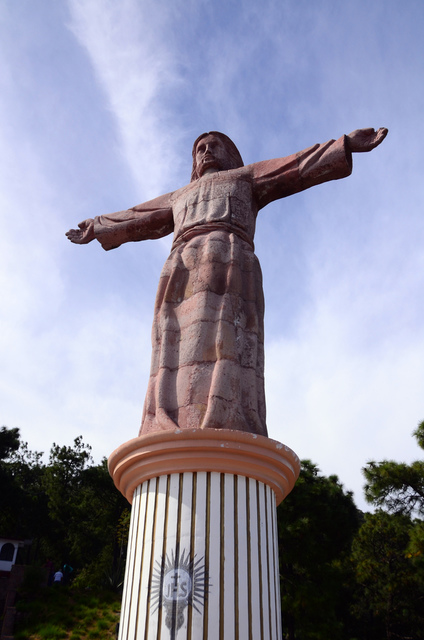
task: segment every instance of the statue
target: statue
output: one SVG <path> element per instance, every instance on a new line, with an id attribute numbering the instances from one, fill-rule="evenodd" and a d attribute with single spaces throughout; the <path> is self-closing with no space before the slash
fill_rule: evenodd
<path id="1" fill-rule="evenodd" d="M 274 200 L 288 196 L 324 182 L 349 176 L 352 170 L 352 152 L 368 152 L 380 144 L 388 133 L 386 128 L 357 130 L 334 141 L 316 145 L 288 157 L 259 162 L 245 166 L 235 145 L 226 135 L 218 132 L 203 133 L 194 143 L 191 181 L 188 185 L 128 210 L 86 220 L 66 234 L 73 243 L 84 244 L 97 239 L 106 251 L 115 248 L 126 242 L 159 238 L 174 232 L 172 248 L 161 274 L 155 305 L 152 339 L 153 347 L 150 376 L 139 435 L 161 430 L 198 428 L 233 429 L 267 436 L 264 385 L 264 338 L 263 327 L 264 305 L 260 264 L 254 252 L 253 238 L 258 211 Z"/>

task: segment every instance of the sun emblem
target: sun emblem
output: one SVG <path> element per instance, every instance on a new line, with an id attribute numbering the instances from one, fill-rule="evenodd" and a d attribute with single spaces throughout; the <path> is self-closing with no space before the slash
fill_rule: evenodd
<path id="1" fill-rule="evenodd" d="M 180 554 L 178 550 L 163 558 L 160 562 L 156 560 L 152 582 L 151 596 L 152 612 L 164 606 L 166 611 L 165 624 L 171 630 L 177 631 L 184 624 L 184 611 L 189 604 L 200 614 L 209 590 L 209 578 L 205 569 L 203 558 L 196 560 L 196 555 L 190 560 L 190 554 L 184 550 Z"/>

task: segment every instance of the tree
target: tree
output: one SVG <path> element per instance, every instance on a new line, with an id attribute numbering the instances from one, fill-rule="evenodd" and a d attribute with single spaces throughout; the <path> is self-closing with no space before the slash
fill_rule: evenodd
<path id="1" fill-rule="evenodd" d="M 303 460 L 299 479 L 291 493 L 278 508 L 278 522 L 283 630 L 286 640 L 322 638 L 343 639 L 348 637 L 349 617 L 349 566 L 346 562 L 353 537 L 359 526 L 360 513 L 356 507 L 350 492 L 346 493 L 336 476 L 327 477 L 320 475 L 319 470 L 311 461 Z"/>
<path id="2" fill-rule="evenodd" d="M 96 466 L 91 456 L 91 447 L 84 443 L 81 436 L 75 439 L 73 446 L 60 446 L 54 443 L 50 451 L 49 461 L 46 466 L 42 461 L 42 453 L 30 451 L 26 443 L 21 440 L 18 429 L 3 428 L 0 432 L 0 477 L 1 483 L 0 534 L 12 537 L 33 539 L 33 559 L 43 562 L 50 558 L 58 567 L 65 563 L 80 571 L 84 570 L 84 584 L 98 582 L 119 584 L 122 573 L 125 548 L 125 530 L 128 518 L 128 502 L 115 488 L 108 472 L 105 458 Z"/>
<path id="3" fill-rule="evenodd" d="M 41 461 L 42 453 L 29 451 L 27 443 L 22 442 L 18 428 L 10 429 L 3 427 L 0 431 L 0 531 L 3 536 L 22 538 L 28 538 L 39 537 L 46 519 L 47 502 L 41 486 L 41 480 L 44 466 Z"/>
<path id="4" fill-rule="evenodd" d="M 48 499 L 49 517 L 53 534 L 45 542 L 46 552 L 58 562 L 66 562 L 77 568 L 85 568 L 86 577 L 95 572 L 98 578 L 101 573 L 106 571 L 108 564 L 116 564 L 118 543 L 116 537 L 118 522 L 123 510 L 128 507 L 128 503 L 115 488 L 107 469 L 107 462 L 104 458 L 100 464 L 94 466 L 90 446 L 84 443 L 80 435 L 71 447 L 53 444 L 50 453 L 49 463 L 45 470 L 43 481 L 44 489 Z"/>
<path id="5" fill-rule="evenodd" d="M 13 474 L 11 474 L 6 461 L 10 454 L 19 447 L 19 429 L 9 429 L 3 426 L 0 431 L 0 484 L 1 488 L 0 495 L 0 516 L 1 530 L 2 535 L 10 535 L 14 529 L 13 516 L 13 508 L 17 503 L 18 493 L 18 489 L 14 480 Z"/>
<path id="6" fill-rule="evenodd" d="M 373 514 L 365 514 L 365 520 L 353 542 L 351 560 L 354 567 L 357 585 L 354 601 L 353 611 L 362 622 L 366 637 L 375 640 L 382 638 L 413 638 L 417 640 L 424 637 L 424 608 L 421 572 L 417 572 L 417 568 L 412 555 L 408 550 L 414 525 L 409 517 L 401 513 L 390 514 L 380 510 Z"/>
<path id="7" fill-rule="evenodd" d="M 20 442 L 19 429 L 17 428 L 10 429 L 4 426 L 0 430 L 0 461 L 3 461 L 9 457 L 12 452 L 17 450 L 20 446 Z"/>
<path id="8" fill-rule="evenodd" d="M 388 460 L 369 462 L 363 470 L 366 479 L 365 494 L 367 501 L 380 508 L 375 514 L 368 514 L 353 544 L 352 551 L 352 561 L 355 567 L 357 581 L 361 588 L 356 594 L 355 611 L 364 620 L 368 619 L 373 629 L 373 637 L 400 638 L 424 638 L 424 618 L 424 523 L 422 519 L 424 515 L 424 461 L 418 460 L 410 464 Z M 421 422 L 413 433 L 419 446 L 424 450 L 424 422 Z M 380 632 L 374 625 L 380 625 Z"/>
<path id="9" fill-rule="evenodd" d="M 366 479 L 365 492 L 366 500 L 378 507 L 383 507 L 392 513 L 400 513 L 424 517 L 424 461 L 418 460 L 410 464 L 395 462 L 388 459 L 380 462 L 370 461 L 363 470 Z M 420 448 L 424 449 L 424 420 L 413 433 Z"/>

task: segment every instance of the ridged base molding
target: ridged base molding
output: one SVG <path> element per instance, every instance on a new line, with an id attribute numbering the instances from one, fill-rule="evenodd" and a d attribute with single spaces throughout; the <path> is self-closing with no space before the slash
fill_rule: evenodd
<path id="1" fill-rule="evenodd" d="M 166 435 L 160 433 L 135 439 L 114 452 L 109 460 L 110 470 L 118 487 L 127 496 L 136 477 L 141 478 L 133 492 L 133 503 L 119 635 L 120 640 L 281 640 L 276 499 L 284 498 L 293 486 L 299 472 L 298 459 L 291 450 L 267 438 L 223 430 L 203 435 L 197 429 L 193 437 L 187 438 L 186 432 Z M 204 468 L 208 456 L 190 456 L 200 443 L 202 452 L 208 439 L 212 463 L 219 453 L 221 466 L 216 470 Z M 173 461 L 168 473 L 151 473 L 147 470 L 152 460 L 169 456 Z M 186 470 L 187 459 L 194 461 L 191 470 Z M 175 454 L 175 447 L 180 453 L 180 469 Z M 254 475 L 248 473 L 250 463 L 253 467 Z M 231 462 L 234 466 L 231 471 L 226 468 Z M 278 467 L 282 477 L 277 481 Z M 162 435 L 162 447 L 158 446 Z"/>

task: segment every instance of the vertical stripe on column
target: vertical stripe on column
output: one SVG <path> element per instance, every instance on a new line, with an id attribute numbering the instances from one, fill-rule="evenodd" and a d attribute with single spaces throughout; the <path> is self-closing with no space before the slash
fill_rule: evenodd
<path id="1" fill-rule="evenodd" d="M 174 572 L 174 584 L 175 582 L 175 576 L 179 574 L 179 567 L 181 551 L 181 517 L 182 499 L 183 475 L 181 472 L 178 476 L 178 494 L 176 508 L 177 506 L 176 523 L 176 529 L 175 544 L 170 550 L 171 560 Z M 174 598 L 169 609 L 171 613 L 171 625 L 167 624 L 168 628 L 170 628 L 170 634 L 171 640 L 175 640 L 177 632 L 184 622 L 184 617 L 181 613 L 178 606 L 180 603 L 178 599 Z M 178 590 L 179 588 L 179 577 L 178 579 Z"/>
<path id="2" fill-rule="evenodd" d="M 146 618 L 144 634 L 145 639 L 160 637 L 160 600 L 161 596 L 160 589 L 160 578 L 158 579 L 165 537 L 165 529 L 167 517 L 167 500 L 169 476 L 162 476 L 157 479 L 155 500 L 154 505 L 154 525 L 151 543 L 151 555 L 150 559 L 147 588 L 144 592 L 140 594 L 141 599 L 146 600 Z"/>
<path id="3" fill-rule="evenodd" d="M 239 629 L 239 640 L 251 639 L 250 626 L 250 591 L 249 586 L 250 582 L 249 557 L 249 548 L 250 540 L 248 536 L 248 500 L 247 496 L 248 488 L 247 479 L 243 476 L 238 476 L 237 481 L 237 503 L 238 525 L 238 604 L 236 601 L 236 606 L 238 611 Z"/>
<path id="4" fill-rule="evenodd" d="M 124 637 L 126 638 L 128 634 L 128 629 L 129 607 L 132 589 L 133 565 L 136 546 L 137 529 L 139 524 L 138 517 L 138 513 L 136 518 L 136 511 L 138 512 L 140 502 L 139 497 L 141 488 L 139 485 L 134 493 L 133 503 L 131 512 L 126 561 L 125 569 L 124 584 L 119 625 L 119 640 Z"/>
<path id="5" fill-rule="evenodd" d="M 218 635 L 219 621 L 216 617 L 220 615 L 220 589 L 222 569 L 220 565 L 221 556 L 220 551 L 221 542 L 220 537 L 221 526 L 220 473 L 216 472 L 210 472 L 210 497 L 209 501 L 210 509 L 210 517 L 207 535 L 209 548 L 208 553 L 207 566 L 210 571 L 211 583 L 211 587 L 208 600 L 208 605 L 209 611 L 213 611 L 214 615 L 208 617 L 208 640 L 218 640 Z"/>
<path id="6" fill-rule="evenodd" d="M 137 544 L 140 550 L 141 562 L 141 566 L 135 565 L 135 573 L 141 575 L 140 587 L 137 593 L 138 614 L 136 620 L 136 639 L 147 638 L 149 617 L 148 598 L 150 587 L 151 566 L 153 561 L 152 546 L 156 521 L 157 483 L 159 479 L 153 478 L 148 483 L 144 535 L 143 539 L 138 539 Z"/>
<path id="7" fill-rule="evenodd" d="M 124 585 L 119 630 L 119 640 L 128 638 L 129 611 L 131 600 L 133 584 L 134 568 L 134 559 L 136 551 L 136 542 L 138 533 L 139 521 L 140 502 L 141 486 L 138 486 L 134 493 L 133 503 L 131 512 L 130 525 L 125 572 Z"/>
<path id="8" fill-rule="evenodd" d="M 274 560 L 275 568 L 274 572 L 275 576 L 276 610 L 277 630 L 277 637 L 278 639 L 282 638 L 282 631 L 281 608 L 280 585 L 279 560 L 278 536 L 277 513 L 275 495 L 272 493 L 273 504 L 271 512 L 272 512 L 273 531 L 274 553 Z"/>
<path id="9" fill-rule="evenodd" d="M 256 528 L 257 542 L 255 546 L 257 548 L 258 568 L 258 579 L 257 600 L 259 607 L 260 639 L 264 639 L 264 625 L 263 621 L 264 611 L 264 606 L 263 597 L 264 591 L 263 574 L 262 551 L 263 545 L 264 543 L 262 535 L 261 526 L 260 501 L 259 488 L 259 482 L 255 480 L 255 490 L 256 508 L 254 511 L 256 518 Z"/>
<path id="10" fill-rule="evenodd" d="M 249 586 L 250 594 L 250 613 L 251 635 L 252 640 L 263 638 L 261 627 L 261 610 L 259 598 L 256 597 L 259 591 L 260 583 L 260 572 L 259 563 L 260 559 L 258 545 L 258 526 L 257 522 L 258 518 L 257 498 L 256 489 L 257 481 L 248 477 L 247 484 L 249 491 L 249 520 L 250 545 L 249 554 L 250 576 Z"/>
<path id="11" fill-rule="evenodd" d="M 268 562 L 268 553 L 269 539 L 267 535 L 266 516 L 266 486 L 261 482 L 257 482 L 258 526 L 258 541 L 259 557 L 260 581 L 261 636 L 263 638 L 272 640 L 270 629 L 270 600 Z"/>
<path id="12" fill-rule="evenodd" d="M 193 573 L 194 575 L 195 557 L 195 532 L 196 522 L 197 500 L 197 471 L 191 474 L 192 479 L 191 486 L 192 491 L 191 498 L 190 532 L 190 542 L 189 546 L 190 552 L 190 565 L 193 569 Z M 196 595 L 195 592 L 196 586 L 195 582 L 192 586 L 192 606 L 189 606 L 187 612 L 187 640 L 192 640 L 193 614 L 193 609 L 196 605 L 195 599 Z"/>
<path id="13" fill-rule="evenodd" d="M 221 496 L 221 511 L 223 523 L 221 523 L 222 541 L 222 558 L 221 569 L 223 572 L 223 577 L 221 581 L 223 587 L 222 591 L 223 605 L 220 609 L 223 616 L 223 623 L 222 627 L 223 633 L 222 638 L 229 639 L 234 638 L 235 616 L 235 555 L 234 524 L 236 515 L 235 511 L 234 496 L 234 476 L 231 474 L 222 474 L 223 482 L 223 492 Z"/>
<path id="14" fill-rule="evenodd" d="M 179 531 L 179 540 L 177 543 L 179 549 L 178 562 L 180 567 L 187 570 L 187 584 L 184 585 L 184 590 L 182 602 L 184 620 L 181 628 L 182 638 L 189 638 L 189 627 L 191 632 L 191 616 L 189 622 L 189 614 L 192 608 L 189 604 L 190 594 L 193 588 L 194 576 L 191 570 L 192 565 L 190 564 L 192 531 L 192 495 L 193 473 L 187 472 L 180 476 L 181 480 L 180 489 Z"/>
<path id="15" fill-rule="evenodd" d="M 211 472 L 206 472 L 206 489 L 205 512 L 205 527 L 204 531 L 205 541 L 205 565 L 207 574 L 209 578 L 209 587 L 207 600 L 205 600 L 203 628 L 203 640 L 208 640 L 209 617 L 210 601 L 210 531 L 211 509 Z"/>
<path id="16" fill-rule="evenodd" d="M 234 536 L 234 521 L 236 516 L 234 506 L 234 476 L 230 474 L 221 473 L 221 560 L 220 565 L 221 569 L 220 590 L 220 638 L 234 638 L 235 601 L 234 594 L 235 589 Z"/>
<path id="17" fill-rule="evenodd" d="M 144 551 L 144 538 L 146 534 L 146 520 L 148 504 L 150 480 L 142 485 L 141 490 L 141 494 L 139 497 L 140 506 L 138 512 L 136 511 L 135 515 L 138 525 L 135 545 L 136 545 L 132 567 L 132 578 L 131 595 L 129 607 L 128 639 L 132 640 L 136 638 L 136 630 L 142 574 L 142 567 Z M 126 640 L 126 636 L 122 637 Z"/>
<path id="18" fill-rule="evenodd" d="M 238 476 L 234 476 L 233 484 L 234 488 L 233 502 L 234 506 L 234 639 L 239 640 L 239 526 L 238 519 L 239 521 L 238 508 Z"/>
<path id="19" fill-rule="evenodd" d="M 192 548 L 192 553 L 196 576 L 193 595 L 193 606 L 191 609 L 191 633 L 193 640 L 200 638 L 207 638 L 208 604 L 209 565 L 208 562 L 209 555 L 206 535 L 209 528 L 210 517 L 209 514 L 209 475 L 205 472 L 197 472 L 194 477 L 193 481 Z"/>
<path id="20" fill-rule="evenodd" d="M 219 495 L 220 501 L 220 524 L 219 535 L 220 543 L 219 550 L 220 548 L 219 561 L 220 569 L 219 592 L 219 638 L 222 639 L 225 637 L 224 626 L 225 619 L 224 612 L 224 593 L 225 585 L 224 581 L 225 579 L 225 523 L 225 474 L 221 473 L 220 476 Z"/>
<path id="21" fill-rule="evenodd" d="M 163 549 L 161 563 L 165 562 L 165 566 L 168 570 L 175 566 L 177 547 L 178 521 L 180 486 L 180 474 L 170 474 L 167 491 L 167 524 L 164 533 L 166 544 Z M 162 606 L 159 612 L 161 619 L 161 629 L 167 628 L 171 633 L 171 640 L 175 637 L 176 612 L 173 608 L 173 599 L 169 601 L 161 601 L 167 606 Z M 172 629 L 174 634 L 172 636 Z"/>
<path id="22" fill-rule="evenodd" d="M 151 606 L 158 609 L 157 630 L 157 638 L 160 638 L 161 634 L 161 626 L 162 622 L 161 611 L 163 595 L 162 591 L 163 589 L 162 578 L 165 564 L 166 548 L 166 537 L 165 532 L 167 531 L 168 521 L 168 501 L 170 477 L 169 475 L 160 477 L 160 499 L 163 511 L 163 516 L 162 520 L 163 524 L 162 542 L 158 539 L 158 550 L 161 548 L 160 556 L 155 558 L 155 564 L 154 581 L 152 585 L 152 599 Z M 159 546 L 161 542 L 161 547 Z"/>
<path id="23" fill-rule="evenodd" d="M 247 586 L 246 584 L 248 599 L 248 610 L 249 640 L 253 640 L 252 627 L 252 574 L 251 551 L 251 515 L 250 492 L 250 485 L 249 478 L 246 478 L 246 521 L 247 543 Z"/>
<path id="24" fill-rule="evenodd" d="M 270 638 L 278 640 L 277 633 L 277 626 L 276 617 L 278 614 L 278 609 L 276 605 L 275 580 L 275 572 L 276 570 L 274 561 L 275 549 L 272 509 L 276 507 L 273 502 L 273 493 L 269 486 L 265 486 L 265 502 L 266 524 L 266 534 L 268 542 L 267 547 L 267 562 L 268 574 L 269 596 L 269 614 Z"/>

